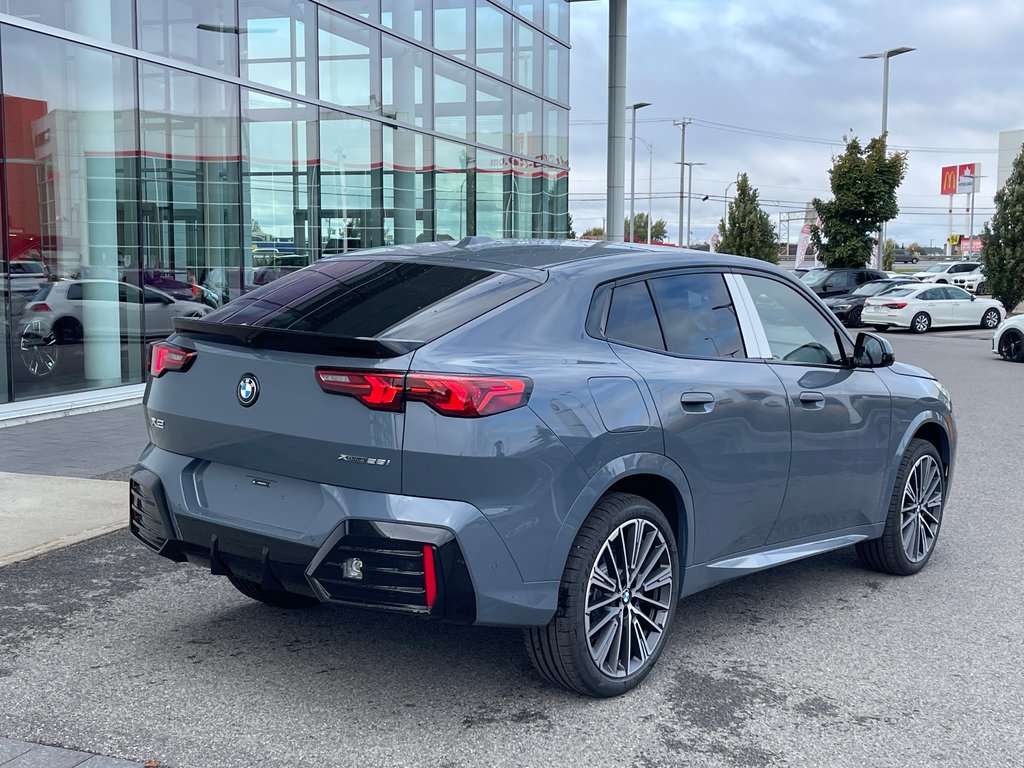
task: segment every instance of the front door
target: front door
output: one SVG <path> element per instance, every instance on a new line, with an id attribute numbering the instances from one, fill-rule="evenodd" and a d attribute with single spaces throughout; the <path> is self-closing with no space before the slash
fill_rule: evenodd
<path id="1" fill-rule="evenodd" d="M 744 275 L 742 280 L 751 295 L 771 356 L 769 367 L 784 385 L 792 427 L 792 460 L 787 491 L 779 519 L 767 542 L 771 544 L 826 535 L 877 521 L 884 490 L 881 485 L 890 457 L 891 417 L 891 395 L 879 376 L 870 369 L 856 369 L 845 366 L 844 334 L 800 291 L 780 280 L 766 276 Z"/>
<path id="2" fill-rule="evenodd" d="M 784 496 L 790 457 L 789 419 L 783 386 L 767 364 L 748 357 L 732 301 L 721 272 L 686 272 L 619 284 L 614 290 L 605 333 L 617 355 L 645 379 L 654 398 L 663 429 L 666 455 L 684 470 L 692 493 L 694 564 L 698 564 L 762 546 L 777 519 Z"/>

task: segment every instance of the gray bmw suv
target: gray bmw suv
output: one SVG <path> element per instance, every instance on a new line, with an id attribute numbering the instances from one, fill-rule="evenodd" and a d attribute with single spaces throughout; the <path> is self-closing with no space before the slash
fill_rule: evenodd
<path id="1" fill-rule="evenodd" d="M 948 392 L 925 371 L 895 362 L 887 341 L 865 333 L 853 340 L 808 288 L 771 265 L 737 257 L 605 243 L 470 240 L 374 250 L 320 261 L 233 301 L 202 319 L 177 319 L 175 335 L 152 347 L 145 404 L 150 441 L 131 477 L 130 523 L 133 534 L 162 556 L 207 567 L 252 599 L 292 609 L 326 602 L 386 609 L 463 622 L 525 627 L 526 649 L 542 677 L 587 696 L 621 695 L 644 679 L 663 652 L 679 599 L 724 581 L 852 544 L 868 567 L 900 576 L 920 571 L 934 551 L 953 469 L 956 435 Z"/>

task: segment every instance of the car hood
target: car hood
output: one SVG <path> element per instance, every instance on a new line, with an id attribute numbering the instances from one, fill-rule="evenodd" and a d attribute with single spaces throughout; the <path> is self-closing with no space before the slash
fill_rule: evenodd
<path id="1" fill-rule="evenodd" d="M 889 368 L 895 373 L 901 375 L 932 380 L 936 380 L 934 376 L 925 370 L 916 366 L 901 362 L 896 362 Z"/>

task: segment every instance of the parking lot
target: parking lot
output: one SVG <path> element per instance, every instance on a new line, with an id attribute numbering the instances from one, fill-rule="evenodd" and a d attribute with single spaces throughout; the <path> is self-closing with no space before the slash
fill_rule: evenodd
<path id="1" fill-rule="evenodd" d="M 888 333 L 899 359 L 935 372 L 953 394 L 960 431 L 958 465 L 937 551 L 927 569 L 914 578 L 886 577 L 862 568 L 852 551 L 842 551 L 739 580 L 686 600 L 660 663 L 643 687 L 619 699 L 592 702 L 552 689 L 539 680 L 529 663 L 518 631 L 437 624 L 401 617 L 327 606 L 295 613 L 264 607 L 243 598 L 223 579 L 152 556 L 123 531 L 0 569 L 0 735 L 183 768 L 262 766 L 664 766 L 1019 766 L 1024 748 L 1024 675 L 1020 663 L 1024 642 L 1019 549 L 1024 492 L 1019 443 L 1024 431 L 1024 366 L 1005 363 L 990 353 L 988 332 L 968 330 L 926 334 Z"/>

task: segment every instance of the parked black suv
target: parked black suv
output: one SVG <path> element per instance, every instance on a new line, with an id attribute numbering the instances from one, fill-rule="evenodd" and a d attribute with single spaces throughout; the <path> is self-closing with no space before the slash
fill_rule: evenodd
<path id="1" fill-rule="evenodd" d="M 799 279 L 821 298 L 850 293 L 859 286 L 869 281 L 888 279 L 888 275 L 880 270 L 864 268 L 840 268 L 836 269 L 816 269 L 802 275 Z"/>

